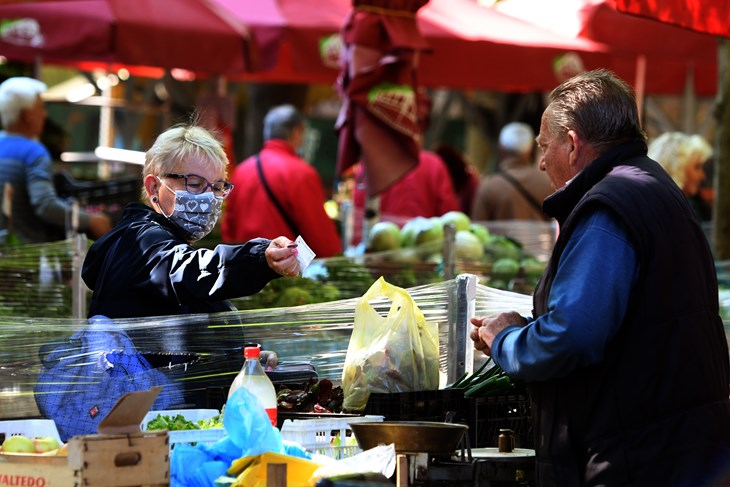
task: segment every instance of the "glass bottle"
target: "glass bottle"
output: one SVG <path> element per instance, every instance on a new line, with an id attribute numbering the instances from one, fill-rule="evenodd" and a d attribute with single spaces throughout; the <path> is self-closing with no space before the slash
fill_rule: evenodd
<path id="1" fill-rule="evenodd" d="M 245 361 L 241 370 L 235 378 L 229 390 L 228 397 L 229 399 L 239 387 L 244 387 L 258 399 L 265 409 L 268 416 L 271 422 L 272 426 L 277 427 L 277 402 L 275 389 L 260 363 L 260 351 L 259 347 L 244 347 L 244 353 Z"/>

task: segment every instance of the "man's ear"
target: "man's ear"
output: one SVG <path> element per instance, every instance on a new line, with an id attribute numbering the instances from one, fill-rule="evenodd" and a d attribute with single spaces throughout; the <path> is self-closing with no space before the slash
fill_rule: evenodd
<path id="1" fill-rule="evenodd" d="M 569 166 L 576 166 L 580 163 L 583 147 L 582 141 L 577 133 L 573 130 L 568 130 L 567 135 L 570 141 L 571 147 L 569 154 Z"/>

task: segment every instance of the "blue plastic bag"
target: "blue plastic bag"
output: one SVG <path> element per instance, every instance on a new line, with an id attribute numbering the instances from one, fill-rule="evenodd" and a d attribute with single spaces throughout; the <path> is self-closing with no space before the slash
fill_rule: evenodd
<path id="1" fill-rule="evenodd" d="M 152 406 L 156 410 L 169 409 L 183 403 L 182 389 L 180 385 L 171 381 L 166 375 L 152 367 L 142 354 L 138 352 L 128 335 L 121 328 L 115 328 L 114 322 L 104 317 L 95 317 L 89 320 L 89 325 L 86 329 L 71 336 L 69 341 L 55 345 L 40 358 L 43 365 L 34 389 L 36 403 L 42 415 L 55 421 L 61 439 L 66 442 L 71 436 L 96 433 L 98 424 L 111 410 L 119 398 L 126 393 L 150 389 L 154 386 L 164 386 L 163 391 Z"/>
<path id="2" fill-rule="evenodd" d="M 191 485 L 213 487 L 216 478 L 221 475 L 221 465 L 230 466 L 234 460 L 244 457 L 259 455 L 266 452 L 285 453 L 290 454 L 291 447 L 285 449 L 279 430 L 271 425 L 269 417 L 258 399 L 245 388 L 238 388 L 226 403 L 223 422 L 227 436 L 211 445 L 200 443 L 194 446 L 182 445 L 173 448 L 170 461 L 171 469 L 171 487 L 178 487 Z M 296 456 L 304 456 L 300 453 Z"/>

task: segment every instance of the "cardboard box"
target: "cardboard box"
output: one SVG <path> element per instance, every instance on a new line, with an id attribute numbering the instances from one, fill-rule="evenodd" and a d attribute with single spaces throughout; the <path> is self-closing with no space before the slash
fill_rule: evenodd
<path id="1" fill-rule="evenodd" d="M 125 394 L 99 425 L 98 434 L 72 437 L 68 443 L 68 456 L 50 456 L 27 454 L 0 453 L 0 486 L 57 487 L 67 487 L 75 485 L 121 487 L 148 485 L 169 485 L 169 439 L 167 431 L 141 432 L 139 425 L 159 394 L 161 387 L 156 387 L 149 390 Z"/>

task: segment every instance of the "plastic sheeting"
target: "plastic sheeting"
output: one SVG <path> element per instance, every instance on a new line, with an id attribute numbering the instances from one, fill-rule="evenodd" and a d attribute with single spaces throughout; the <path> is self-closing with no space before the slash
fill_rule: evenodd
<path id="1" fill-rule="evenodd" d="M 116 320 L 108 326 L 122 329 L 131 337 L 137 349 L 157 368 L 183 384 L 188 407 L 204 407 L 224 395 L 243 362 L 242 346 L 248 343 L 260 343 L 264 350 L 276 351 L 281 361 L 310 362 L 316 367 L 319 377 L 340 380 L 353 323 L 357 298 L 301 306 L 234 312 L 209 315 L 190 315 L 141 319 Z M 68 342 L 70 336 L 86 328 L 86 321 L 66 318 L 0 317 L 0 418 L 8 419 L 39 416 L 32 391 L 42 366 L 40 353 L 51 347 Z M 441 375 L 445 376 L 448 359 L 449 302 L 455 289 L 454 280 L 412 288 L 408 290 L 428 320 L 436 322 L 439 326 Z M 529 296 L 478 286 L 476 313 L 481 314 L 516 308 L 528 312 L 532 305 Z M 386 314 L 390 302 L 380 300 L 372 305 L 380 312 Z M 59 384 L 59 391 L 64 389 L 64 384 Z"/>

